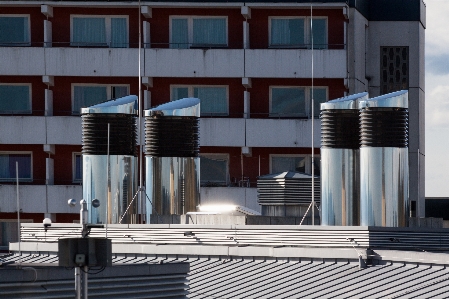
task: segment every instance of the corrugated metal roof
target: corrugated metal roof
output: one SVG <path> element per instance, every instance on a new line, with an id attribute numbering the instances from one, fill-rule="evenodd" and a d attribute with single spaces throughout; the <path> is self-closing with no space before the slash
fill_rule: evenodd
<path id="1" fill-rule="evenodd" d="M 409 263 L 389 261 L 373 261 L 373 265 L 369 265 L 365 268 L 359 268 L 358 260 L 350 259 L 316 259 L 284 258 L 224 257 L 210 257 L 180 256 L 176 257 L 144 255 L 117 255 L 112 259 L 115 265 L 121 264 L 130 265 L 145 263 L 153 264 L 186 262 L 190 263 L 189 281 L 188 286 L 189 298 L 330 298 L 449 298 L 449 270 L 447 266 L 422 263 Z M 57 263 L 57 257 L 53 255 L 53 262 Z M 29 259 L 38 259 L 37 255 Z M 89 279 L 89 289 L 92 284 Z"/>

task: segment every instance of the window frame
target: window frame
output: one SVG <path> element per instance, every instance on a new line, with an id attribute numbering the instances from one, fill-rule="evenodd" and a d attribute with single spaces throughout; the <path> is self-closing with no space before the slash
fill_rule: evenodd
<path id="1" fill-rule="evenodd" d="M 273 157 L 289 158 L 290 157 L 294 158 L 298 157 L 300 158 L 304 158 L 305 162 L 305 174 L 311 175 L 312 169 L 312 160 L 311 162 L 312 156 L 309 154 L 270 154 L 269 157 L 269 166 L 270 174 L 274 173 L 273 172 L 273 160 L 272 162 Z M 322 157 L 318 154 L 314 155 L 314 159 L 319 159 Z M 321 170 L 321 165 L 320 168 Z"/>
<path id="2" fill-rule="evenodd" d="M 20 178 L 19 176 L 19 182 L 32 182 L 33 180 L 33 152 L 31 151 L 0 151 L 0 155 L 4 155 L 21 154 L 29 154 L 30 156 L 30 178 Z M 0 182 L 15 182 L 16 180 L 16 178 L 0 178 Z"/>
<path id="3" fill-rule="evenodd" d="M 284 49 L 288 48 L 295 49 L 312 49 L 310 31 L 311 27 L 310 16 L 268 16 L 268 47 L 276 49 Z M 287 45 L 289 44 L 281 45 L 272 45 L 271 39 L 272 23 L 273 19 L 304 19 L 304 45 Z M 329 28 L 328 23 L 328 16 L 313 16 L 312 18 L 313 20 L 322 19 L 326 19 L 325 38 L 325 44 L 322 48 L 318 48 L 314 47 L 314 50 L 321 50 L 329 48 L 328 41 L 329 40 L 328 35 Z"/>
<path id="4" fill-rule="evenodd" d="M 4 82 L 0 83 L 0 86 L 27 86 L 29 91 L 29 98 L 28 100 L 30 109 L 28 110 L 30 111 L 18 110 L 17 112 L 12 110 L 5 111 L 0 110 L 0 115 L 23 114 L 31 114 L 33 113 L 32 100 L 32 84 L 30 83 L 2 83 Z"/>
<path id="5" fill-rule="evenodd" d="M 9 47 L 7 46 L 13 47 L 22 47 L 31 46 L 31 21 L 30 14 L 0 14 L 0 17 L 24 17 L 28 19 L 28 37 L 27 35 L 28 41 L 21 43 L 18 44 L 22 44 L 20 45 L 17 44 L 19 43 L 3 44 L 3 46 Z M 0 42 L 0 46 L 2 46 L 2 42 L 1 44 Z"/>
<path id="6" fill-rule="evenodd" d="M 71 86 L 71 114 L 74 115 L 80 115 L 81 111 L 78 112 L 74 110 L 75 99 L 75 95 L 74 90 L 75 90 L 75 86 L 88 87 L 106 87 L 107 99 L 107 100 L 111 100 L 112 98 L 112 88 L 117 86 L 118 87 L 122 87 L 126 86 L 128 89 L 128 93 L 130 93 L 130 84 L 110 84 L 90 83 L 72 83 Z"/>
<path id="7" fill-rule="evenodd" d="M 295 86 L 269 85 L 269 117 L 278 118 L 298 118 L 311 119 L 311 115 L 312 99 L 311 95 L 312 87 L 310 86 Z M 273 103 L 272 90 L 276 88 L 286 88 L 284 89 L 291 88 L 304 89 L 305 116 L 298 116 L 297 113 L 286 113 L 285 115 L 281 115 L 277 113 L 272 113 Z M 326 95 L 325 102 L 329 101 L 329 86 L 314 86 L 313 89 L 326 89 Z M 319 113 L 314 112 L 314 119 L 319 118 Z"/>
<path id="8" fill-rule="evenodd" d="M 225 184 L 222 186 L 229 186 L 230 182 L 230 157 L 229 153 L 200 153 L 199 157 L 200 157 L 201 160 L 201 157 L 212 159 L 221 159 L 226 160 L 226 177 L 225 182 L 211 181 L 206 181 L 212 184 Z M 204 185 L 206 182 L 201 182 L 201 177 L 200 180 L 200 185 L 204 187 L 208 187 Z M 213 187 L 214 186 L 209 186 L 209 187 Z"/>
<path id="9" fill-rule="evenodd" d="M 194 89 L 197 88 L 205 88 L 210 87 L 215 88 L 213 87 L 225 88 L 226 90 L 226 108 L 227 108 L 225 113 L 203 113 L 199 116 L 205 117 L 203 116 L 229 116 L 229 85 L 195 85 L 175 84 L 171 84 L 170 87 L 170 101 L 171 101 L 173 93 L 173 89 L 176 88 L 188 88 L 188 97 L 194 97 Z"/>
<path id="10" fill-rule="evenodd" d="M 82 183 L 83 181 L 82 169 L 84 168 L 82 166 L 83 162 L 83 157 L 81 152 L 72 152 L 72 183 Z M 79 179 L 76 178 L 76 157 L 79 156 L 80 156 L 81 162 L 81 178 Z"/>
<path id="11" fill-rule="evenodd" d="M 172 19 L 187 19 L 188 39 L 188 45 L 187 49 L 202 48 L 225 48 L 229 47 L 229 29 L 228 16 L 200 15 L 169 15 L 169 41 L 170 49 L 172 44 L 175 44 L 172 39 L 173 38 L 172 33 Z M 214 18 L 219 19 L 225 19 L 226 25 L 226 44 L 193 44 L 193 19 L 212 19 Z"/>
<path id="12" fill-rule="evenodd" d="M 129 48 L 129 33 L 130 29 L 129 24 L 129 15 L 90 15 L 74 14 L 70 14 L 70 47 L 78 47 L 109 48 Z M 97 44 L 91 45 L 87 43 L 83 42 L 73 42 L 73 29 L 74 31 L 73 20 L 74 18 L 102 18 L 105 20 L 106 40 L 106 44 L 103 46 Z M 126 20 L 127 32 L 127 36 L 126 47 L 111 47 L 112 39 L 112 26 L 111 19 L 113 18 L 125 18 Z"/>

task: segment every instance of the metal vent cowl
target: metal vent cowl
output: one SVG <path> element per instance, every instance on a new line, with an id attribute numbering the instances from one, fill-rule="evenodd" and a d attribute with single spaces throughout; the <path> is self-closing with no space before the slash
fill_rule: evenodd
<path id="1" fill-rule="evenodd" d="M 404 148 L 408 147 L 408 109 L 404 108 L 368 108 L 363 109 L 360 113 L 360 125 L 361 147 L 391 147 Z"/>
<path id="2" fill-rule="evenodd" d="M 147 116 L 145 119 L 145 153 L 147 156 L 160 157 L 198 157 L 199 153 L 199 130 L 198 117 L 188 116 L 162 116 L 157 115 L 153 116 Z"/>
<path id="3" fill-rule="evenodd" d="M 335 109 L 330 110 L 323 110 L 321 113 L 321 148 L 334 148 L 357 149 L 360 147 L 359 138 L 359 114 L 358 110 L 352 109 Z"/>
<path id="4" fill-rule="evenodd" d="M 137 138 L 136 127 L 136 115 L 126 114 L 95 113 L 93 114 L 86 114 L 82 115 L 82 153 L 85 155 L 107 155 L 108 149 L 108 123 L 110 124 L 109 145 L 109 155 L 124 155 L 137 156 L 137 151 L 136 142 Z"/>

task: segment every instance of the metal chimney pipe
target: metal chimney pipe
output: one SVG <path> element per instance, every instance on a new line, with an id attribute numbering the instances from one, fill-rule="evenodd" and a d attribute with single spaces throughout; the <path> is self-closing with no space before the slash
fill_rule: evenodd
<path id="1" fill-rule="evenodd" d="M 137 223 L 137 200 L 133 200 L 137 190 L 137 135 L 136 131 L 137 97 L 132 95 L 98 104 L 87 108 L 81 108 L 82 121 L 83 187 L 83 199 L 87 200 L 88 210 L 88 222 L 96 224 L 118 224 L 123 216 L 121 223 Z M 99 199 L 101 205 L 96 209 L 92 204 L 92 199 Z M 109 150 L 108 157 L 108 123 L 110 127 Z"/>
<path id="2" fill-rule="evenodd" d="M 199 132 L 200 100 L 195 98 L 186 98 L 167 103 L 145 111 L 145 138 L 146 188 L 149 199 L 146 203 L 147 222 L 152 214 L 163 215 L 183 214 L 196 211 L 196 207 L 200 204 L 200 178 L 199 171 L 200 167 L 199 152 Z"/>
<path id="3" fill-rule="evenodd" d="M 361 226 L 377 226 L 400 227 L 408 226 L 409 211 L 408 188 L 409 177 L 408 154 L 408 91 L 403 90 L 367 100 L 359 103 L 360 113 L 360 129 L 361 135 L 360 162 L 361 180 L 360 184 L 361 198 Z"/>
<path id="4" fill-rule="evenodd" d="M 363 101 L 368 99 L 368 93 L 364 92 L 353 95 L 326 102 L 321 104 L 321 215 L 321 225 L 331 225 L 350 226 L 359 225 L 359 205 L 360 201 L 359 186 L 359 119 L 358 102 Z"/>

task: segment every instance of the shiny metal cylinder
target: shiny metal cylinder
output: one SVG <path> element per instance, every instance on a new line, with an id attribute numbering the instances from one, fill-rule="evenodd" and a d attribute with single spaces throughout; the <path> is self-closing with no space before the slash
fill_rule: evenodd
<path id="1" fill-rule="evenodd" d="M 200 202 L 200 160 L 198 156 L 199 150 L 199 132 L 200 100 L 195 98 L 186 98 L 158 106 L 145 112 L 145 136 L 146 190 L 148 198 L 146 202 L 146 213 L 148 221 L 151 214 L 164 215 L 180 215 L 189 212 L 195 212 Z"/>
<path id="2" fill-rule="evenodd" d="M 127 96 L 119 99 L 112 100 L 82 109 L 82 133 L 83 145 L 82 149 L 83 157 L 83 199 L 87 200 L 88 210 L 88 222 L 95 224 L 137 223 L 137 198 L 133 199 L 137 195 L 138 181 L 137 171 L 138 167 L 137 148 L 136 142 L 137 138 L 136 128 L 137 102 L 137 96 Z M 100 207 L 95 207 L 93 199 L 99 199 Z"/>
<path id="3" fill-rule="evenodd" d="M 360 193 L 359 184 L 360 180 L 359 163 L 359 128 L 358 101 L 368 100 L 368 93 L 365 92 L 334 100 L 321 104 L 321 171 L 320 175 L 321 179 L 321 225 L 355 226 L 359 225 L 360 217 Z"/>
<path id="4" fill-rule="evenodd" d="M 361 226 L 377 226 L 400 227 L 408 226 L 409 207 L 408 194 L 408 148 L 379 147 L 362 147 L 360 150 L 360 159 L 361 183 L 360 187 L 361 199 Z"/>
<path id="5" fill-rule="evenodd" d="M 361 140 L 360 155 L 361 226 L 376 226 L 401 227 L 408 226 L 409 212 L 408 186 L 409 178 L 408 153 L 408 91 L 400 91 L 373 98 L 359 103 L 360 113 L 360 136 Z"/>
<path id="6" fill-rule="evenodd" d="M 179 215 L 194 211 L 199 204 L 200 192 L 200 186 L 199 173 L 200 161 L 198 157 L 150 157 L 145 157 L 147 174 L 146 177 L 146 186 L 147 196 L 151 198 L 151 202 L 147 202 L 147 215 L 155 214 L 162 215 Z"/>
<path id="7" fill-rule="evenodd" d="M 109 156 L 109 167 L 108 166 L 108 155 L 83 155 L 83 198 L 91 203 L 93 199 L 99 199 L 101 205 L 96 208 L 90 206 L 88 215 L 89 223 L 100 224 L 137 223 L 137 199 L 132 200 L 136 194 L 138 183 L 137 176 L 138 162 L 137 157 L 122 155 L 113 155 Z M 109 175 L 106 173 L 109 169 Z"/>
<path id="8" fill-rule="evenodd" d="M 321 148 L 321 225 L 333 225 L 354 226 L 359 225 L 360 213 L 359 164 L 359 149 L 335 149 Z"/>

